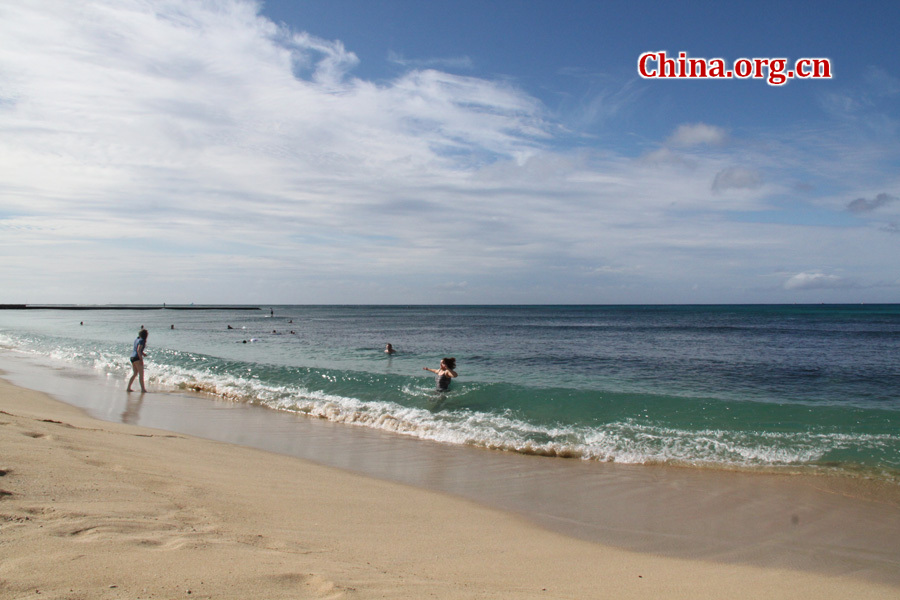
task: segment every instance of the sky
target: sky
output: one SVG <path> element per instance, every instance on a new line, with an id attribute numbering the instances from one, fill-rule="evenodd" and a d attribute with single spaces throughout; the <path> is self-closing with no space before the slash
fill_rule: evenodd
<path id="1" fill-rule="evenodd" d="M 580 0 L 192 0 L 0 0 L 0 303 L 401 304 L 900 303 L 900 2 L 608 2 Z M 765 78 L 669 79 L 640 77 L 637 64 L 642 53 L 657 52 L 733 63 L 742 58 L 828 58 L 832 76 L 770 85 Z"/>

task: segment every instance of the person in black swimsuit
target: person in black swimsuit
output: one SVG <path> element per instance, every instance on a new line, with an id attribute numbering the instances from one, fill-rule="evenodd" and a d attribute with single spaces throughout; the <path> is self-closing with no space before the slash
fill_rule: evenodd
<path id="1" fill-rule="evenodd" d="M 457 373 L 455 372 L 456 358 L 443 358 L 440 365 L 440 369 L 433 369 L 426 367 L 422 369 L 436 374 L 436 379 L 437 389 L 440 391 L 445 391 L 449 389 L 451 379 L 457 377 Z"/>

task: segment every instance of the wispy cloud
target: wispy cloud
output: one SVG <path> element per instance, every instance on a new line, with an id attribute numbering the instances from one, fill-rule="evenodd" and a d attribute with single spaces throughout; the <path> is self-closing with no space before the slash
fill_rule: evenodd
<path id="1" fill-rule="evenodd" d="M 900 120 L 890 111 L 900 93 L 900 80 L 880 67 L 870 66 L 864 71 L 860 80 L 853 82 L 853 86 L 824 92 L 820 95 L 820 104 L 826 112 L 843 121 L 856 124 L 882 136 L 895 136 L 900 129 Z"/>
<path id="2" fill-rule="evenodd" d="M 640 97 L 645 93 L 646 89 L 633 79 L 622 82 L 612 81 L 606 77 L 595 76 L 589 78 L 590 82 L 589 90 L 582 97 L 572 100 L 564 105 L 569 114 L 568 122 L 574 127 L 581 128 L 604 126 L 612 120 L 621 117 L 629 112 L 634 110 Z"/>
<path id="3" fill-rule="evenodd" d="M 388 61 L 404 67 L 418 69 L 438 69 L 461 70 L 471 70 L 474 66 L 473 60 L 467 56 L 422 58 L 414 59 L 405 57 L 401 54 L 391 50 L 388 54 Z"/>

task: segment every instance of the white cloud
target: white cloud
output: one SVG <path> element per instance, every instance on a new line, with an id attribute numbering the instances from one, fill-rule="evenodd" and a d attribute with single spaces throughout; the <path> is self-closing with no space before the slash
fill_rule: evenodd
<path id="1" fill-rule="evenodd" d="M 702 123 L 696 123 L 694 124 L 684 124 L 679 126 L 671 136 L 667 139 L 666 143 L 671 146 L 680 147 L 689 147 L 705 145 L 716 146 L 724 144 L 728 140 L 728 135 L 724 129 L 714 126 Z"/>
<path id="2" fill-rule="evenodd" d="M 848 287 L 850 284 L 843 278 L 839 276 L 826 274 L 819 272 L 803 272 L 795 275 L 788 279 L 784 285 L 785 289 L 790 290 L 802 290 L 825 289 Z"/>

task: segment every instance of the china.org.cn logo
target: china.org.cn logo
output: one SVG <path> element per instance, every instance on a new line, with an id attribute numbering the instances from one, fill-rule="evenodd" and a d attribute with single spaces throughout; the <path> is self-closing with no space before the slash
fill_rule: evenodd
<path id="1" fill-rule="evenodd" d="M 792 63 L 786 58 L 738 58 L 730 65 L 722 58 L 708 58 L 688 57 L 687 52 L 679 52 L 677 58 L 668 56 L 665 51 L 644 52 L 638 57 L 637 70 L 641 77 L 648 79 L 764 79 L 769 85 L 778 86 L 783 85 L 792 79 L 832 79 L 831 61 L 827 58 L 800 58 Z"/>

